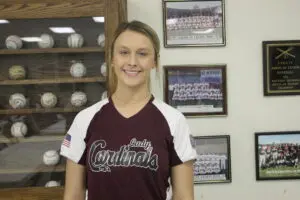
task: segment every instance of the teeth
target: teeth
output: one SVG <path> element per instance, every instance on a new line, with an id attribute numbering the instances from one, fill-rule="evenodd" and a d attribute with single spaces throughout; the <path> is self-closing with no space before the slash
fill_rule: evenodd
<path id="1" fill-rule="evenodd" d="M 126 73 L 135 74 L 139 72 L 133 71 L 126 71 Z"/>
<path id="2" fill-rule="evenodd" d="M 131 75 L 135 75 L 138 74 L 139 71 L 136 71 L 124 70 L 124 72 Z"/>

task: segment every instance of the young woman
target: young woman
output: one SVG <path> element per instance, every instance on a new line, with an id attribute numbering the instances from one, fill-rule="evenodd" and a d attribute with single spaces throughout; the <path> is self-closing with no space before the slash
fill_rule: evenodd
<path id="1" fill-rule="evenodd" d="M 150 71 L 158 67 L 160 43 L 157 35 L 151 27 L 139 21 L 132 21 L 120 25 L 116 31 L 110 50 L 111 65 L 109 69 L 109 97 L 97 103 L 78 113 L 69 129 L 65 140 L 69 141 L 71 145 L 61 145 L 61 154 L 67 158 L 66 180 L 64 200 L 84 200 L 86 188 L 88 192 L 88 200 L 163 200 L 167 199 L 180 200 L 193 200 L 193 161 L 196 157 L 196 153 L 191 144 L 190 137 L 190 131 L 185 118 L 180 112 L 161 101 L 153 97 L 150 91 Z"/>

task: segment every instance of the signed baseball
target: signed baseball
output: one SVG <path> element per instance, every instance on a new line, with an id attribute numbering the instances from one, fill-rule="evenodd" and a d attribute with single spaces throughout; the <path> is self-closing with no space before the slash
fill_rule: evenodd
<path id="1" fill-rule="evenodd" d="M 82 77 L 86 75 L 86 68 L 82 63 L 78 62 L 74 63 L 73 63 L 70 68 L 70 72 L 73 77 L 77 78 Z"/>
<path id="2" fill-rule="evenodd" d="M 28 129 L 26 124 L 23 122 L 15 122 L 11 127 L 11 132 L 12 136 L 17 137 L 24 137 L 27 133 Z"/>
<path id="3" fill-rule="evenodd" d="M 84 39 L 82 35 L 77 33 L 74 33 L 70 35 L 67 40 L 68 46 L 71 48 L 79 48 L 83 46 L 84 40 Z"/>
<path id="4" fill-rule="evenodd" d="M 38 42 L 38 46 L 41 48 L 52 48 L 54 45 L 54 40 L 52 36 L 48 34 L 42 34 L 40 37 L 41 41 Z"/>
<path id="5" fill-rule="evenodd" d="M 70 100 L 72 105 L 76 107 L 79 107 L 85 105 L 87 101 L 87 96 L 84 92 L 78 91 L 76 92 L 74 92 L 71 96 L 71 100 Z"/>
<path id="6" fill-rule="evenodd" d="M 10 49 L 18 49 L 22 48 L 23 44 L 23 43 L 20 37 L 16 35 L 10 35 L 12 36 L 8 36 L 6 39 L 5 43 L 7 48 Z"/>
<path id="7" fill-rule="evenodd" d="M 9 103 L 11 107 L 15 109 L 24 108 L 26 105 L 26 99 L 24 95 L 20 93 L 15 93 L 11 95 L 9 99 Z"/>
<path id="8" fill-rule="evenodd" d="M 9 70 L 9 78 L 15 80 L 24 79 L 26 75 L 26 71 L 24 67 L 20 65 L 14 65 L 10 67 Z"/>
<path id="9" fill-rule="evenodd" d="M 50 150 L 46 151 L 43 155 L 43 163 L 46 165 L 50 166 L 57 165 L 59 161 L 60 157 L 57 151 L 55 150 Z"/>
<path id="10" fill-rule="evenodd" d="M 60 186 L 60 183 L 58 181 L 50 180 L 52 181 L 48 181 L 45 185 L 45 187 L 56 187 Z"/>
<path id="11" fill-rule="evenodd" d="M 47 92 L 43 94 L 41 98 L 41 105 L 45 108 L 52 108 L 56 106 L 57 102 L 57 97 L 51 92 Z"/>

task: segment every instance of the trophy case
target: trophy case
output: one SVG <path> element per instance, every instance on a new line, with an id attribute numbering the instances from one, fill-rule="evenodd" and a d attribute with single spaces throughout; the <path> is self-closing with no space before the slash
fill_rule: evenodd
<path id="1" fill-rule="evenodd" d="M 109 64 L 107 51 L 113 32 L 119 23 L 127 18 L 126 0 L 89 0 L 85 1 L 73 0 L 62 1 L 56 0 L 39 2 L 35 0 L 22 1 L 14 0 L 0 3 L 0 154 L 0 200 L 13 199 L 31 200 L 40 199 L 62 199 L 65 177 L 65 158 L 60 156 L 59 151 L 65 135 L 77 113 L 87 107 L 106 97 L 107 68 Z"/>

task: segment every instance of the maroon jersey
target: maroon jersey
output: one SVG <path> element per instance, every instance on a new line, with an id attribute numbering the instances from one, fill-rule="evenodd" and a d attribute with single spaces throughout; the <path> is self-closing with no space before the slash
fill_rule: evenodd
<path id="1" fill-rule="evenodd" d="M 196 150 L 191 146 L 190 135 L 190 131 L 185 118 L 180 112 L 163 102 L 152 97 L 146 105 L 136 114 L 128 118 L 126 118 L 117 111 L 111 99 L 105 99 L 97 103 L 78 113 L 73 122 L 61 147 L 61 155 L 79 164 L 86 166 L 87 176 L 87 180 L 88 200 L 115 200 L 119 199 L 142 200 L 164 200 L 172 197 L 170 179 L 171 167 L 196 158 Z"/>

